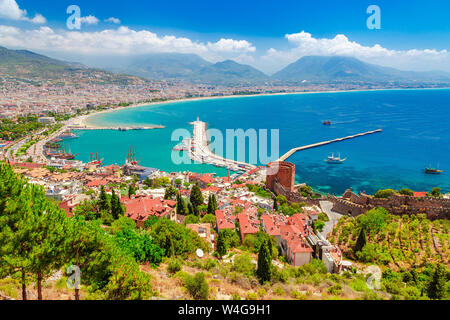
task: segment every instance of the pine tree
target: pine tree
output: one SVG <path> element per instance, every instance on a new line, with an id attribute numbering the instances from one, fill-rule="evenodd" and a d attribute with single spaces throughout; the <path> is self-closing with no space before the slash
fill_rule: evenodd
<path id="1" fill-rule="evenodd" d="M 188 211 L 189 215 L 195 215 L 194 212 L 194 208 L 192 204 L 190 202 L 188 205 Z"/>
<path id="2" fill-rule="evenodd" d="M 274 199 L 274 203 L 273 208 L 274 211 L 278 211 L 278 204 L 276 199 Z"/>
<path id="3" fill-rule="evenodd" d="M 131 196 L 136 194 L 136 192 L 135 188 L 133 184 L 130 184 L 128 191 L 128 197 L 131 198 Z"/>
<path id="4" fill-rule="evenodd" d="M 98 208 L 99 212 L 106 211 L 110 211 L 110 205 L 104 186 L 102 185 L 100 189 L 100 194 L 98 200 Z"/>
<path id="5" fill-rule="evenodd" d="M 125 214 L 124 210 L 121 204 L 120 199 L 118 195 L 116 195 L 114 190 L 112 190 L 111 205 L 111 213 L 114 220 L 116 220 L 118 219 Z"/>
<path id="6" fill-rule="evenodd" d="M 361 251 L 366 244 L 367 240 L 366 238 L 365 229 L 363 228 L 361 228 L 361 230 L 355 245 L 354 251 L 355 253 Z"/>
<path id="7" fill-rule="evenodd" d="M 208 202 L 207 213 L 210 214 L 214 214 L 215 212 L 213 199 L 211 194 L 208 198 Z"/>
<path id="8" fill-rule="evenodd" d="M 273 248 L 271 240 L 268 237 L 267 242 L 267 246 L 269 251 L 270 257 L 271 261 L 273 257 Z"/>
<path id="9" fill-rule="evenodd" d="M 269 250 L 266 241 L 264 241 L 261 245 L 259 250 L 258 257 L 258 263 L 257 267 L 256 274 L 261 283 L 263 283 L 267 281 L 270 281 L 272 276 L 271 269 L 271 258 Z"/>
<path id="10" fill-rule="evenodd" d="M 178 216 L 179 215 L 188 215 L 188 209 L 185 201 L 181 195 L 179 193 L 177 196 L 177 204 L 176 208 Z"/>
<path id="11" fill-rule="evenodd" d="M 217 252 L 220 257 L 221 257 L 227 254 L 227 247 L 225 235 L 223 231 L 224 230 L 220 231 L 217 240 Z"/>
<path id="12" fill-rule="evenodd" d="M 79 267 L 81 272 L 83 275 L 83 281 L 88 282 L 90 273 L 85 271 L 89 266 L 98 254 L 97 252 L 102 249 L 104 242 L 104 233 L 99 223 L 87 223 L 82 216 L 76 216 L 69 220 L 68 231 L 66 237 L 66 253 L 69 259 L 73 259 L 75 265 Z M 75 290 L 75 300 L 80 300 L 79 289 L 76 285 Z M 94 274 L 96 273 L 89 270 Z"/>
<path id="13" fill-rule="evenodd" d="M 203 204 L 204 200 L 202 193 L 198 185 L 199 184 L 195 184 L 192 189 L 191 192 L 190 197 L 190 201 L 194 207 L 197 207 Z"/>
<path id="14" fill-rule="evenodd" d="M 213 193 L 212 198 L 213 206 L 213 210 L 212 214 L 216 215 L 215 214 L 215 211 L 218 210 L 218 206 L 216 197 Z"/>
<path id="15" fill-rule="evenodd" d="M 442 264 L 438 263 L 433 274 L 432 280 L 429 284 L 427 289 L 429 298 L 433 299 L 437 299 L 440 300 L 445 298 L 446 292 L 446 285 L 447 277 L 445 268 Z"/>
<path id="16" fill-rule="evenodd" d="M 32 196 L 33 202 L 32 211 L 29 223 L 39 226 L 31 236 L 31 241 L 33 245 L 32 249 L 29 253 L 30 259 L 30 271 L 35 274 L 37 283 L 38 300 L 42 300 L 42 282 L 55 270 L 57 270 L 63 266 L 65 262 L 65 255 L 64 244 L 67 231 L 67 219 L 65 213 L 57 207 L 55 203 L 50 201 L 45 197 L 45 193 L 41 187 L 32 186 Z"/>

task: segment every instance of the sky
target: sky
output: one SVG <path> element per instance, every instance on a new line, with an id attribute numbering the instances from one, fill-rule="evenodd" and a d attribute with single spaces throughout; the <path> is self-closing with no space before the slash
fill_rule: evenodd
<path id="1" fill-rule="evenodd" d="M 119 57 L 165 52 L 194 53 L 209 61 L 214 62 L 230 59 L 253 66 L 270 75 L 305 55 L 341 55 L 352 56 L 367 62 L 405 70 L 426 71 L 437 70 L 450 72 L 450 0 L 411 0 L 407 1 L 377 0 L 277 0 L 244 0 L 210 1 L 200 0 L 182 1 L 130 0 L 126 1 L 86 0 L 0 0 L 0 45 L 14 49 L 27 49 L 56 58 L 96 65 L 100 61 L 112 61 Z M 80 29 L 69 29 L 67 21 L 70 16 L 66 11 L 71 4 L 80 7 Z M 379 10 L 379 19 L 370 20 L 369 26 L 379 21 L 378 28 L 368 28 L 368 21 L 376 11 L 367 9 L 375 4 Z"/>

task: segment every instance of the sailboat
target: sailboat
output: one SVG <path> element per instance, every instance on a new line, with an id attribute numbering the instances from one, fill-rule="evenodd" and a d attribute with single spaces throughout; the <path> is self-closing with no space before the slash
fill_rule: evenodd
<path id="1" fill-rule="evenodd" d="M 326 162 L 330 164 L 342 164 L 343 162 L 347 160 L 347 158 L 341 159 L 340 154 L 336 157 L 335 158 L 334 153 L 332 153 L 332 155 L 328 157 L 325 161 Z"/>
<path id="2" fill-rule="evenodd" d="M 440 174 L 444 171 L 442 170 L 431 167 L 431 165 L 428 167 L 424 169 L 426 170 L 424 170 L 426 174 Z"/>

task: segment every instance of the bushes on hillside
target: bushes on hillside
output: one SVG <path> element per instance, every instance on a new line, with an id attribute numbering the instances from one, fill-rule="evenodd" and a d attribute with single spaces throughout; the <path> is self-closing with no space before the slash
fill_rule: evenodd
<path id="1" fill-rule="evenodd" d="M 170 220 L 164 218 L 160 220 L 154 225 L 150 234 L 156 244 L 165 250 L 165 256 L 169 257 L 183 255 L 195 252 L 195 250 L 200 249 L 207 251 L 209 250 L 207 243 L 203 239 L 198 236 L 198 234 L 191 230 Z"/>
<path id="2" fill-rule="evenodd" d="M 199 273 L 198 273 L 194 276 L 187 275 L 184 280 L 184 285 L 193 299 L 198 300 L 207 300 L 209 295 L 209 286 L 205 278 L 204 274 L 201 272 Z"/>

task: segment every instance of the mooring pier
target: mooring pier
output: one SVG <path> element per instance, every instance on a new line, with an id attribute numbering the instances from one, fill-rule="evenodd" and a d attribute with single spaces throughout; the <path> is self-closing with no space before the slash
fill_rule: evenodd
<path id="1" fill-rule="evenodd" d="M 317 147 L 325 145 L 342 141 L 352 139 L 359 137 L 376 133 L 381 132 L 382 132 L 382 129 L 378 129 L 376 130 L 370 131 L 340 138 L 321 142 L 304 146 L 299 147 L 291 149 L 277 160 L 278 161 L 284 161 L 288 159 L 291 156 L 298 151 L 300 151 Z"/>
<path id="2" fill-rule="evenodd" d="M 191 123 L 194 127 L 193 132 L 193 138 L 189 142 L 190 147 L 189 150 L 189 155 L 191 159 L 197 162 L 202 163 L 207 163 L 218 167 L 222 167 L 227 168 L 233 171 L 246 170 L 251 170 L 257 167 L 254 165 L 229 159 L 227 159 L 212 152 L 209 146 L 209 141 L 207 133 L 207 126 L 205 122 L 200 121 L 198 120 Z"/>

